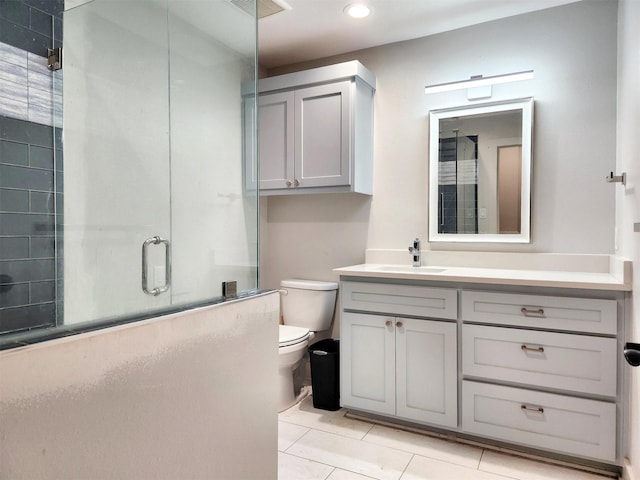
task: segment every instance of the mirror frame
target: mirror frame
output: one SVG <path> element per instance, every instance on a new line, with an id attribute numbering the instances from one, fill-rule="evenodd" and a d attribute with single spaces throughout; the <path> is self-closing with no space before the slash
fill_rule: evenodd
<path id="1" fill-rule="evenodd" d="M 429 114 L 429 204 L 428 208 L 429 242 L 440 242 L 507 243 L 531 243 L 531 181 L 532 159 L 533 119 L 533 97 L 527 98 L 433 110 Z M 439 129 L 440 120 L 453 117 L 476 115 L 515 110 L 522 110 L 522 158 L 521 181 L 521 231 L 517 234 L 501 234 L 497 233 L 477 234 L 464 234 L 438 233 L 438 183 Z"/>

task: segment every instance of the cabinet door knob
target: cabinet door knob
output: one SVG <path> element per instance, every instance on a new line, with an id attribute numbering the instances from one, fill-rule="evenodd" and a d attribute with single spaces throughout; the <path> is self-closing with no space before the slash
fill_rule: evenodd
<path id="1" fill-rule="evenodd" d="M 403 326 L 403 322 L 401 321 L 397 321 L 396 323 L 396 327 L 400 328 L 401 327 Z"/>
<path id="2" fill-rule="evenodd" d="M 299 179 L 294 179 L 294 183 L 296 187 L 300 185 L 301 183 Z"/>
<path id="3" fill-rule="evenodd" d="M 385 326 L 389 327 L 392 326 L 392 321 L 390 320 L 386 320 L 385 325 Z"/>
<path id="4" fill-rule="evenodd" d="M 291 187 L 292 185 L 292 181 L 290 180 L 286 180 L 286 182 L 285 182 L 287 187 Z"/>

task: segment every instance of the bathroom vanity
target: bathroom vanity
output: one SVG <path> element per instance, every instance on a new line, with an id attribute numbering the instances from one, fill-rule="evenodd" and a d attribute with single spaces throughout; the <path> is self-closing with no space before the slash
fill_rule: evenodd
<path id="1" fill-rule="evenodd" d="M 341 402 L 346 409 L 377 415 L 409 425 L 424 425 L 439 432 L 584 463 L 620 466 L 626 414 L 622 355 L 630 286 L 630 264 L 619 259 L 599 259 L 580 271 L 559 270 L 563 261 L 554 262 L 553 256 L 540 256 L 539 266 L 548 262 L 549 270 L 516 267 L 508 258 L 502 260 L 513 268 L 441 266 L 418 267 L 370 264 L 335 269 L 341 276 Z M 500 254 L 486 254 L 500 267 Z M 532 265 L 536 254 L 525 254 Z"/>

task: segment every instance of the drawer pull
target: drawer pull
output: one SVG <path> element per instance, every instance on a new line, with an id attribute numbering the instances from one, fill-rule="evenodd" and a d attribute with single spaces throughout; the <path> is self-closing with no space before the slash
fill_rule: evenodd
<path id="1" fill-rule="evenodd" d="M 522 344 L 524 345 L 521 345 L 521 350 L 524 351 L 529 351 L 539 353 L 544 353 L 544 348 L 542 347 L 530 347 L 526 345 Z"/>
<path id="2" fill-rule="evenodd" d="M 541 308 L 536 310 L 530 309 L 525 308 L 527 307 L 521 307 L 521 313 L 526 317 L 544 318 L 544 310 Z"/>
<path id="3" fill-rule="evenodd" d="M 544 413 L 544 409 L 541 407 L 530 407 L 524 404 L 520 406 L 522 411 L 535 413 L 542 414 Z"/>

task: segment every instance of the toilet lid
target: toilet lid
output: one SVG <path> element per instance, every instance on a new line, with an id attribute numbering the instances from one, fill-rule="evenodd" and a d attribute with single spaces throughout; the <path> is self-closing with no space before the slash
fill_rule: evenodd
<path id="1" fill-rule="evenodd" d="M 309 335 L 309 329 L 301 327 L 292 326 L 286 325 L 279 325 L 279 346 L 281 347 L 293 345 L 299 343 L 308 339 Z"/>

